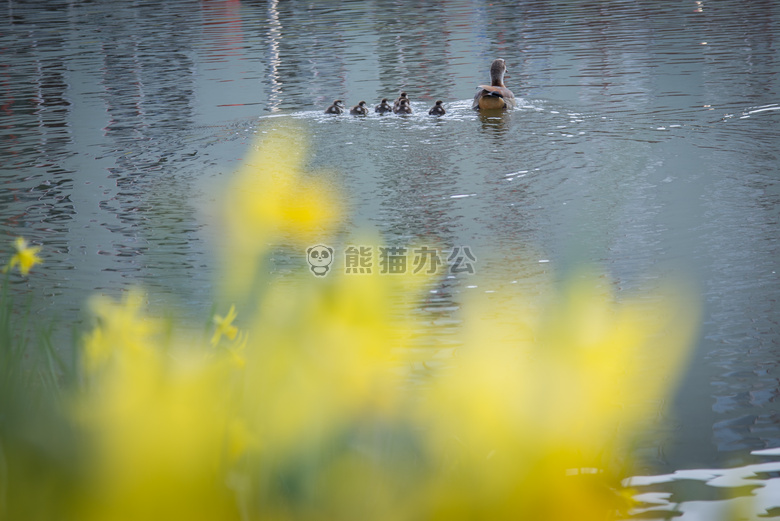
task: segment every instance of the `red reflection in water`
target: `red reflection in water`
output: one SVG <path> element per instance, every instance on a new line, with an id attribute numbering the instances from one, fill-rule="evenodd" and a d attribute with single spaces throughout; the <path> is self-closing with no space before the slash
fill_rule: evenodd
<path id="1" fill-rule="evenodd" d="M 203 28 L 203 41 L 207 44 L 205 61 L 225 61 L 225 57 L 241 56 L 245 47 L 243 35 L 243 30 L 240 10 L 241 6 L 240 0 L 221 0 L 213 1 L 205 0 L 200 3 L 204 17 Z"/>

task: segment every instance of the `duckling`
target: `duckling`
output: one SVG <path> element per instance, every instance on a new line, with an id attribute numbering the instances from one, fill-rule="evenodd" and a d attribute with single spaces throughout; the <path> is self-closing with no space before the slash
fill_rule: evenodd
<path id="1" fill-rule="evenodd" d="M 442 104 L 443 103 L 441 100 L 437 100 L 439 101 L 436 101 L 434 106 L 429 110 L 428 114 L 431 115 L 435 115 L 437 116 L 444 115 L 446 112 Z"/>
<path id="2" fill-rule="evenodd" d="M 394 113 L 398 113 L 397 112 L 402 100 L 406 100 L 409 101 L 409 99 L 406 92 L 401 92 L 398 98 L 394 101 L 393 110 Z"/>
<path id="3" fill-rule="evenodd" d="M 475 95 L 472 109 L 493 109 L 514 108 L 516 105 L 514 94 L 505 85 L 503 81 L 506 70 L 506 65 L 504 59 L 497 59 L 492 62 L 490 70 L 491 85 L 482 85 L 478 86 L 478 91 Z"/>
<path id="4" fill-rule="evenodd" d="M 341 99 L 336 99 L 332 105 L 328 107 L 325 111 L 326 114 L 342 114 L 346 109 Z"/>
<path id="5" fill-rule="evenodd" d="M 388 100 L 387 98 L 383 98 L 380 104 L 375 107 L 375 112 L 381 114 L 382 114 L 393 111 L 393 107 L 389 105 Z"/>
<path id="6" fill-rule="evenodd" d="M 412 114 L 412 109 L 410 103 L 408 99 L 401 99 L 397 109 L 394 109 L 394 113 L 399 114 Z"/>
<path id="7" fill-rule="evenodd" d="M 350 114 L 353 115 L 368 115 L 369 112 L 365 101 L 360 101 L 359 103 L 350 110 Z"/>

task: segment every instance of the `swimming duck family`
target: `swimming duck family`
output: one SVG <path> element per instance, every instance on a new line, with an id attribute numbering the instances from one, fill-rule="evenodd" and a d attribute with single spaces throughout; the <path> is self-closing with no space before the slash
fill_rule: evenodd
<path id="1" fill-rule="evenodd" d="M 401 92 L 399 96 L 394 102 L 391 107 L 388 98 L 383 98 L 380 104 L 376 106 L 374 111 L 380 115 L 392 112 L 395 114 L 413 114 L 410 100 L 406 92 Z M 361 116 L 365 116 L 369 114 L 369 110 L 365 101 L 362 100 L 348 111 L 350 115 Z M 324 111 L 327 114 L 343 114 L 347 110 L 342 100 L 338 99 Z M 428 112 L 430 114 L 443 115 L 445 111 L 442 105 L 442 101 L 437 101 L 436 105 Z"/>
<path id="2" fill-rule="evenodd" d="M 398 98 L 390 105 L 388 98 L 383 98 L 380 104 L 375 106 L 374 112 L 381 115 L 391 113 L 405 115 L 414 113 L 407 92 L 401 92 Z M 362 100 L 348 111 L 350 115 L 361 116 L 365 116 L 369 114 L 369 109 L 366 102 Z M 344 114 L 347 110 L 342 100 L 338 99 L 324 111 L 327 114 Z M 444 115 L 446 111 L 443 106 L 443 102 L 440 99 L 427 113 L 431 115 Z"/>
<path id="3" fill-rule="evenodd" d="M 505 60 L 498 58 L 491 63 L 490 70 L 490 85 L 479 85 L 472 104 L 472 108 L 478 110 L 489 110 L 512 109 L 517 105 L 513 92 L 505 85 L 504 80 L 507 70 Z M 388 98 L 383 98 L 380 104 L 375 106 L 374 112 L 378 114 L 383 115 L 391 112 L 395 114 L 413 114 L 411 102 L 407 93 L 403 90 L 390 106 Z M 325 114 L 342 114 L 347 110 L 342 100 L 337 99 L 325 110 Z M 357 115 L 364 116 L 370 113 L 365 101 L 361 101 L 349 111 L 351 115 Z M 428 114 L 438 116 L 446 114 L 446 110 L 441 100 L 437 100 L 434 106 L 429 109 Z"/>
<path id="4" fill-rule="evenodd" d="M 410 100 L 406 92 L 402 92 L 391 107 L 388 98 L 383 98 L 380 104 L 375 106 L 374 112 L 381 115 L 388 113 L 400 114 L 404 115 L 413 113 Z M 364 116 L 369 115 L 369 109 L 365 101 L 361 101 L 349 110 L 349 115 Z M 342 100 L 335 100 L 332 105 L 325 110 L 325 114 L 342 114 L 347 111 Z M 439 116 L 446 114 L 446 110 L 443 105 L 443 101 L 437 100 L 434 106 L 429 109 L 428 114 Z"/>

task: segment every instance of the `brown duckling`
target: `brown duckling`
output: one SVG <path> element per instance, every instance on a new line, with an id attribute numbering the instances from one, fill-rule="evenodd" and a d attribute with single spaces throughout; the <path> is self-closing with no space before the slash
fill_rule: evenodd
<path id="1" fill-rule="evenodd" d="M 409 99 L 406 92 L 401 92 L 398 98 L 394 101 L 393 108 L 393 113 L 397 113 L 399 107 L 403 99 L 409 101 Z"/>
<path id="2" fill-rule="evenodd" d="M 364 115 L 362 116 L 368 115 L 369 112 L 365 101 L 360 101 L 359 103 L 350 110 L 350 114 L 353 115 Z"/>
<path id="3" fill-rule="evenodd" d="M 514 108 L 516 105 L 514 94 L 505 85 L 503 81 L 506 70 L 506 65 L 504 59 L 497 59 L 492 62 L 490 70 L 491 85 L 482 85 L 478 86 L 478 91 L 475 95 L 472 108 L 477 109 L 493 109 Z"/>
<path id="4" fill-rule="evenodd" d="M 346 109 L 341 99 L 336 99 L 332 105 L 328 107 L 325 111 L 326 114 L 342 114 Z"/>
<path id="5" fill-rule="evenodd" d="M 375 112 L 381 114 L 387 113 L 393 111 L 393 107 L 388 103 L 388 99 L 387 98 L 383 98 L 380 104 L 375 107 Z"/>
<path id="6" fill-rule="evenodd" d="M 441 100 L 437 100 L 439 101 L 436 101 L 434 106 L 429 110 L 428 114 L 431 115 L 435 115 L 437 116 L 444 115 L 446 112 L 442 104 L 443 103 Z"/>
<path id="7" fill-rule="evenodd" d="M 407 99 L 401 99 L 397 108 L 398 109 L 394 109 L 394 113 L 399 114 L 412 114 L 412 109 L 410 105 L 410 101 Z"/>

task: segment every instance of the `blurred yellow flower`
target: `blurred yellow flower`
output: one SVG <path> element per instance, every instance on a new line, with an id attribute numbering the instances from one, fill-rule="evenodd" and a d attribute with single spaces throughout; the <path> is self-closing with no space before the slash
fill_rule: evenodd
<path id="1" fill-rule="evenodd" d="M 230 340 L 234 340 L 238 332 L 238 328 L 232 324 L 233 321 L 237 316 L 235 305 L 232 304 L 226 317 L 223 317 L 219 315 L 214 315 L 215 331 L 211 339 L 211 344 L 214 346 L 218 345 L 220 339 L 223 335 Z"/>
<path id="2" fill-rule="evenodd" d="M 652 403 L 661 404 L 672 388 L 669 379 L 682 365 L 696 319 L 684 302 L 668 294 L 649 301 L 618 301 L 591 276 L 584 276 L 543 305 L 522 299 L 503 301 L 499 310 L 487 300 L 472 301 L 463 309 L 463 345 L 444 367 L 413 384 L 403 368 L 416 357 L 406 344 L 423 327 L 413 317 L 410 291 L 419 291 L 430 278 L 335 275 L 325 283 L 305 277 L 271 285 L 260 297 L 248 332 L 232 331 L 235 307 L 217 320 L 220 336 L 233 337 L 226 350 L 213 351 L 214 339 L 182 343 L 145 315 L 142 294 L 131 291 L 122 302 L 96 300 L 97 325 L 84 344 L 86 383 L 74 406 L 93 447 L 80 519 L 388 519 L 526 519 L 602 521 L 627 510 L 631 498 L 619 487 L 623 460 Z"/>
<path id="3" fill-rule="evenodd" d="M 133 289 L 126 293 L 120 303 L 103 296 L 93 298 L 89 304 L 95 318 L 96 326 L 84 339 L 82 361 L 85 372 L 89 375 L 117 357 L 134 357 L 143 358 L 147 356 L 155 342 L 155 337 L 164 330 L 161 322 L 146 315 L 144 308 L 145 296 L 139 289 Z"/>
<path id="4" fill-rule="evenodd" d="M 304 173 L 304 163 L 308 150 L 307 137 L 301 128 L 289 123 L 275 129 L 263 130 L 257 143 L 252 145 L 247 157 L 226 188 L 223 200 L 224 248 L 226 281 L 224 287 L 229 295 L 243 296 L 250 290 L 257 272 L 259 258 L 273 243 L 290 243 L 299 247 L 317 243 L 335 230 L 341 218 L 341 207 L 332 187 L 332 175 L 325 172 Z"/>
<path id="5" fill-rule="evenodd" d="M 43 261 L 37 254 L 41 250 L 41 246 L 29 246 L 26 240 L 22 237 L 17 237 L 14 243 L 14 247 L 16 251 L 2 271 L 6 272 L 18 266 L 20 272 L 24 277 L 28 274 L 31 268 L 37 264 Z"/>
<path id="6" fill-rule="evenodd" d="M 162 334 L 140 307 L 141 294 L 133 291 L 121 303 L 103 299 L 94 304 L 99 323 L 85 341 L 85 363 L 86 384 L 77 397 L 74 408 L 79 424 L 91 441 L 84 495 L 79 504 L 79 518 L 101 520 L 173 519 L 206 520 L 239 518 L 234 495 L 225 482 L 229 457 L 235 459 L 247 442 L 237 429 L 234 415 L 235 395 L 233 365 L 226 352 L 207 355 L 204 345 L 181 344 L 168 334 Z"/>
<path id="7" fill-rule="evenodd" d="M 650 303 L 640 301 L 616 302 L 606 289 L 598 289 L 595 276 L 583 276 L 558 298 L 539 310 L 518 303 L 499 310 L 480 301 L 464 313 L 467 335 L 464 346 L 451 366 L 434 378 L 418 415 L 419 421 L 427 427 L 429 451 L 440 459 L 436 475 L 427 480 L 425 496 L 435 519 L 504 519 L 508 518 L 601 520 L 629 505 L 618 489 L 629 444 L 640 432 L 650 407 L 659 408 L 674 386 L 674 380 L 688 354 L 696 321 L 695 307 L 670 292 Z"/>
<path id="8" fill-rule="evenodd" d="M 306 142 L 302 131 L 291 126 L 265 135 L 226 189 L 224 291 L 242 310 L 242 331 L 235 326 L 236 306 L 212 318 L 214 331 L 198 336 L 148 315 L 144 293 L 133 289 L 118 302 L 101 296 L 91 302 L 96 325 L 83 339 L 80 380 L 67 410 L 85 443 L 74 512 L 47 516 L 91 520 L 376 520 L 524 519 L 554 521 L 593 521 L 613 518 L 631 502 L 620 486 L 624 461 L 630 459 L 629 444 L 642 429 L 649 410 L 663 406 L 684 364 L 698 316 L 684 297 L 670 291 L 633 300 L 615 298 L 606 279 L 585 273 L 559 292 L 540 283 L 545 300 L 480 298 L 463 302 L 458 324 L 444 328 L 417 309 L 436 274 L 350 275 L 338 270 L 315 280 L 306 271 L 301 247 L 301 276 L 270 277 L 265 255 L 272 244 L 303 245 L 337 229 L 340 211 L 321 177 L 302 175 Z M 442 336 L 457 337 L 460 345 L 451 356 L 435 349 Z M 436 357 L 438 370 L 412 371 L 412 366 Z M 377 237 L 363 237 L 354 244 L 377 244 Z"/>
<path id="9" fill-rule="evenodd" d="M 238 333 L 238 334 L 231 346 L 228 347 L 228 351 L 231 357 L 231 359 L 237 367 L 243 368 L 246 363 L 245 351 L 248 343 L 249 337 L 247 333 Z"/>
<path id="10" fill-rule="evenodd" d="M 271 286 L 258 307 L 259 313 L 253 322 L 252 338 L 261 340 L 251 343 L 247 350 L 247 395 L 257 397 L 252 414 L 253 420 L 276 451 L 299 450 L 318 436 L 336 430 L 364 415 L 384 415 L 398 410 L 403 387 L 397 371 L 405 356 L 403 349 L 404 338 L 414 326 L 404 311 L 408 305 L 401 302 L 394 308 L 399 314 L 390 312 L 389 304 L 401 295 L 401 277 L 386 277 L 375 274 L 361 277 L 334 277 L 334 285 L 314 284 L 306 278 L 290 283 Z"/>

